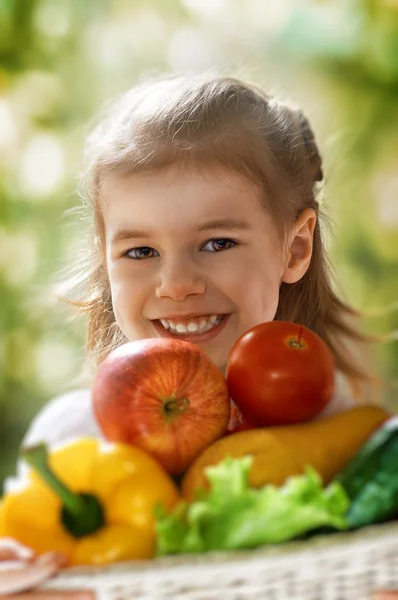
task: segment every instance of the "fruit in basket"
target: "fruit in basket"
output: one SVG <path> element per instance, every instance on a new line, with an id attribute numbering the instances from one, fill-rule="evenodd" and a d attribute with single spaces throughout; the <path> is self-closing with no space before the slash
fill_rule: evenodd
<path id="1" fill-rule="evenodd" d="M 100 365 L 94 382 L 92 398 L 95 416 L 104 435 L 110 441 L 132 444 L 142 448 L 155 457 L 170 474 L 180 475 L 192 462 L 196 456 L 225 432 L 230 414 L 230 400 L 225 378 L 201 348 L 186 341 L 162 338 L 153 338 L 127 343 L 113 351 Z"/>
<path id="2" fill-rule="evenodd" d="M 54 551 L 62 552 L 66 557 L 69 565 L 97 565 L 124 560 L 152 558 L 155 551 L 155 507 L 160 504 L 167 510 L 171 510 L 180 498 L 178 490 L 172 479 L 155 459 L 141 449 L 119 444 L 108 444 L 92 438 L 81 438 L 62 446 L 48 454 L 46 446 L 42 444 L 23 450 L 23 457 L 33 468 L 19 488 L 6 494 L 2 499 L 0 507 L 1 536 L 10 537 L 31 548 L 38 554 Z"/>
<path id="3" fill-rule="evenodd" d="M 251 454 L 255 457 L 250 472 L 250 484 L 254 487 L 259 487 L 267 483 L 282 485 L 289 476 L 303 473 L 307 465 L 313 467 L 321 476 L 325 485 L 352 459 L 371 434 L 390 416 L 381 408 L 371 405 L 361 405 L 326 419 L 308 423 L 257 429 L 241 432 L 222 438 L 206 449 L 196 460 L 186 473 L 182 482 L 182 493 L 185 498 L 192 499 L 197 488 L 206 487 L 205 470 L 208 466 L 217 464 L 228 456 L 239 457 Z"/>
<path id="4" fill-rule="evenodd" d="M 317 334 L 303 326 L 291 322 L 281 321 L 272 321 L 255 326 L 246 332 L 235 342 L 228 359 L 226 374 L 228 388 L 232 399 L 245 417 L 257 426 L 281 425 L 307 421 L 316 416 L 327 404 L 331 398 L 334 390 L 334 360 L 331 352 L 326 344 Z"/>

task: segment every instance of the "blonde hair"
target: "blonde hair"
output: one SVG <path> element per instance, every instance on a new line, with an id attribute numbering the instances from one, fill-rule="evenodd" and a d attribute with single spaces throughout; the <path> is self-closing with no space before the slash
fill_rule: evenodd
<path id="1" fill-rule="evenodd" d="M 371 378 L 353 356 L 353 347 L 367 338 L 354 327 L 353 318 L 359 314 L 340 298 L 333 289 L 330 266 L 324 252 L 317 192 L 318 182 L 323 181 L 322 162 L 309 122 L 300 109 L 265 93 L 257 87 L 233 78 L 212 76 L 168 77 L 148 82 L 131 89 L 109 107 L 104 117 L 89 138 L 86 151 L 87 165 L 81 188 L 83 198 L 94 228 L 94 242 L 79 274 L 72 281 L 74 291 L 80 290 L 80 299 L 73 302 L 88 316 L 87 350 L 95 355 L 97 362 L 103 360 L 111 350 L 127 340 L 115 321 L 103 250 L 104 231 L 100 205 L 101 181 L 110 174 L 130 174 L 145 171 L 166 169 L 174 165 L 199 168 L 221 164 L 254 180 L 263 190 L 264 207 L 269 211 L 280 233 L 300 215 L 305 208 L 312 208 L 318 215 L 314 233 L 312 260 L 306 274 L 295 284 L 282 283 L 278 308 L 275 319 L 292 321 L 302 324 L 319 334 L 329 346 L 334 356 L 336 367 L 355 383 Z"/>

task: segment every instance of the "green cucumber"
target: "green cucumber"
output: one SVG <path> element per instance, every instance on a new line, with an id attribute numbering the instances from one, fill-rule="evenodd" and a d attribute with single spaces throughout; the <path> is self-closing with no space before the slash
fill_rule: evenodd
<path id="1" fill-rule="evenodd" d="M 353 529 L 374 523 L 378 523 L 386 520 L 398 513 L 398 416 L 394 416 L 385 421 L 381 427 L 377 429 L 363 446 L 355 458 L 334 478 L 341 483 L 350 498 L 351 502 L 347 515 L 348 526 Z"/>

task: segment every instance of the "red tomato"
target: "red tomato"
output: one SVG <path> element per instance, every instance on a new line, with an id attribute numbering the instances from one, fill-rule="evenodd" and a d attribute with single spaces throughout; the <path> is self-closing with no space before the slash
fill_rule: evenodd
<path id="1" fill-rule="evenodd" d="M 251 423 L 244 417 L 239 409 L 234 405 L 232 405 L 231 408 L 230 418 L 225 435 L 227 435 L 247 430 L 254 429 L 255 425 Z"/>
<path id="2" fill-rule="evenodd" d="M 334 362 L 332 354 L 325 342 L 316 334 L 303 326 L 291 322 L 273 321 L 255 326 L 242 335 L 235 343 L 228 358 L 226 377 L 230 395 L 233 401 L 247 419 L 258 427 L 272 425 L 290 424 L 310 420 L 326 406 L 334 392 Z"/>

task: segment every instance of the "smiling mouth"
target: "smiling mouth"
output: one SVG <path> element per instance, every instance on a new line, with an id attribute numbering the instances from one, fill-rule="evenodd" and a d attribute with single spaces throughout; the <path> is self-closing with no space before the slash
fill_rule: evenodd
<path id="1" fill-rule="evenodd" d="M 224 327 L 228 320 L 229 314 L 218 314 L 206 319 L 205 316 L 197 329 L 191 332 L 188 328 L 191 323 L 187 325 L 179 324 L 172 326 L 165 319 L 152 321 L 158 333 L 163 337 L 168 337 L 176 339 L 180 339 L 193 342 L 199 342 L 211 339 L 217 335 Z M 170 326 L 166 327 L 165 328 L 165 324 Z"/>

